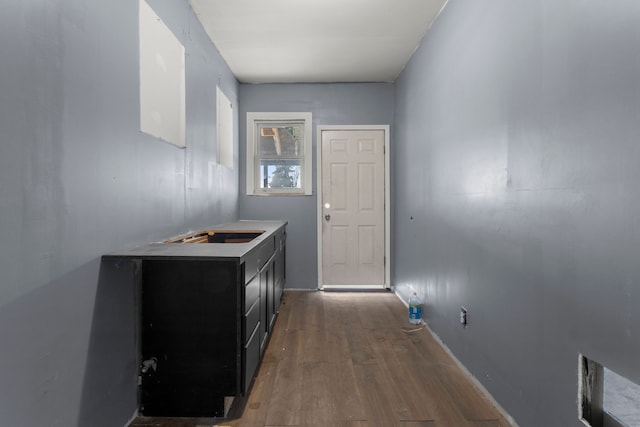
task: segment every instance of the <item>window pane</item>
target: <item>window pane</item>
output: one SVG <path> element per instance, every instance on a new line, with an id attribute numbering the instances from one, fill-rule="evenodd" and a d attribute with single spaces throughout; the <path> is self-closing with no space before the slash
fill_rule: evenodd
<path id="1" fill-rule="evenodd" d="M 302 147 L 302 142 L 303 126 L 299 124 L 291 124 L 279 125 L 269 124 L 269 125 L 259 125 L 259 156 L 275 158 L 280 157 L 289 158 L 302 156 L 303 152 Z"/>
<path id="2" fill-rule="evenodd" d="M 302 168 L 300 160 L 276 160 L 262 159 L 260 166 L 260 188 L 288 188 L 301 189 L 301 172 Z"/>

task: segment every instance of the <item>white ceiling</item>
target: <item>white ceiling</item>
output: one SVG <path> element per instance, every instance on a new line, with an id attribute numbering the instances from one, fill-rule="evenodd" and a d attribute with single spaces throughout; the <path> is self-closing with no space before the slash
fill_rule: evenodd
<path id="1" fill-rule="evenodd" d="M 211 39 L 239 81 L 246 83 L 323 82 L 389 82 L 396 78 L 409 60 L 423 36 L 448 0 L 190 0 L 191 5 Z"/>

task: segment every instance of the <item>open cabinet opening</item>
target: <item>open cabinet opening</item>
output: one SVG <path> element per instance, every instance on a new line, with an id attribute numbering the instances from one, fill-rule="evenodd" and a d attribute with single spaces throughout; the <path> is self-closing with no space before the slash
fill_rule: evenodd
<path id="1" fill-rule="evenodd" d="M 580 354 L 579 361 L 579 390 L 578 403 L 579 419 L 586 425 L 592 427 L 631 427 L 640 425 L 640 386 L 599 363 Z"/>

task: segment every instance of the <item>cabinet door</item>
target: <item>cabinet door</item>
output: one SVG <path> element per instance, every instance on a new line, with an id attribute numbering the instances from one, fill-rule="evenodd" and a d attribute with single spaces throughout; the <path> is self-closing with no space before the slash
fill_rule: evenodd
<path id="1" fill-rule="evenodd" d="M 267 267 L 267 293 L 268 297 L 267 308 L 267 316 L 268 322 L 267 331 L 270 331 L 272 327 L 275 320 L 275 291 L 274 268 L 274 262 L 271 262 Z"/>
<path id="2" fill-rule="evenodd" d="M 238 283 L 241 279 L 236 263 L 215 261 L 154 261 L 142 262 L 141 317 L 141 360 L 146 367 L 141 367 L 140 402 L 142 415 L 154 416 L 224 416 L 224 396 L 236 396 L 240 387 L 240 295 Z"/>
<path id="3" fill-rule="evenodd" d="M 260 349 L 262 354 L 265 346 L 269 328 L 269 320 L 268 307 L 270 303 L 270 300 L 268 292 L 269 272 L 268 266 L 266 264 L 260 272 L 260 305 L 261 303 L 260 312 Z"/>
<path id="4" fill-rule="evenodd" d="M 251 335 L 247 340 L 243 349 L 243 364 L 244 368 L 243 379 L 243 395 L 247 395 L 253 378 L 256 372 L 260 359 L 260 331 L 262 326 L 259 322 Z"/>
<path id="5" fill-rule="evenodd" d="M 275 256 L 274 263 L 274 311 L 277 312 L 279 308 L 280 303 L 284 289 L 285 284 L 286 254 L 286 249 L 283 244 L 281 251 L 280 249 Z"/>

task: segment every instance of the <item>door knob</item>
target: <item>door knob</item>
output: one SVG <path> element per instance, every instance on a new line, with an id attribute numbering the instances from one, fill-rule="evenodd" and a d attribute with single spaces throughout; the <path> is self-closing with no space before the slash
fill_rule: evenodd
<path id="1" fill-rule="evenodd" d="M 326 221 L 330 221 L 331 216 L 330 214 L 326 214 L 324 217 Z"/>

